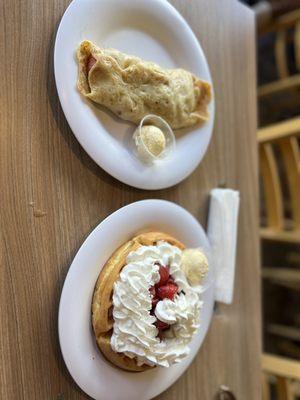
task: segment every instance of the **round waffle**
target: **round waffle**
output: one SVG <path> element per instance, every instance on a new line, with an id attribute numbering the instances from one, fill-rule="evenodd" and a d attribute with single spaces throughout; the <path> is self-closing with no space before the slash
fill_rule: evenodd
<path id="1" fill-rule="evenodd" d="M 107 360 L 116 366 L 127 371 L 138 372 L 153 368 L 145 364 L 138 366 L 135 358 L 130 358 L 121 353 L 117 353 L 112 350 L 110 343 L 110 339 L 113 331 L 112 302 L 114 282 L 117 280 L 122 269 L 126 264 L 126 259 L 128 254 L 142 246 L 149 246 L 154 245 L 159 241 L 164 241 L 183 250 L 185 247 L 181 242 L 169 235 L 162 232 L 149 232 L 136 236 L 124 244 L 115 251 L 106 263 L 100 273 L 96 283 L 92 303 L 92 324 L 98 347 Z"/>

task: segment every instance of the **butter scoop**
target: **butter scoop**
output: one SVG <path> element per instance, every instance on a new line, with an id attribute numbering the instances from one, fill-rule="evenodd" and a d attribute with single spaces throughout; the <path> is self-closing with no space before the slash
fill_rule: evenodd
<path id="1" fill-rule="evenodd" d="M 161 129 L 153 125 L 145 125 L 141 128 L 140 133 L 141 139 L 143 142 L 148 151 L 156 157 L 158 156 L 162 153 L 166 146 L 166 140 L 164 134 Z"/>
<path id="2" fill-rule="evenodd" d="M 188 281 L 191 286 L 197 286 L 201 284 L 203 279 L 204 279 L 208 272 L 208 262 L 207 258 L 203 252 L 199 249 L 185 249 L 182 254 L 181 263 L 181 268 L 185 274 Z"/>
<path id="3" fill-rule="evenodd" d="M 142 161 L 150 163 L 167 157 L 175 148 L 175 137 L 173 131 L 164 119 L 155 115 L 149 114 L 143 118 L 132 136 L 136 147 L 137 155 Z"/>

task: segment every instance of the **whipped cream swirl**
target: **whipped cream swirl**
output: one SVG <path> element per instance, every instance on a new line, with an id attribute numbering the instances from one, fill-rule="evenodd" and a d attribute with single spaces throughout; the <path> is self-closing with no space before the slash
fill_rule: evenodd
<path id="1" fill-rule="evenodd" d="M 182 253 L 180 249 L 160 240 L 156 246 L 142 246 L 127 256 L 126 265 L 122 270 L 119 277 L 114 286 L 113 301 L 113 316 L 114 320 L 113 333 L 111 339 L 111 346 L 114 351 L 123 353 L 130 358 L 136 358 L 138 364 L 158 365 L 166 367 L 179 362 L 189 353 L 188 345 L 199 326 L 199 316 L 202 305 L 200 299 L 201 287 L 191 287 L 188 283 L 184 273 L 180 268 L 181 257 Z M 151 315 L 152 301 L 149 288 L 160 280 L 159 267 L 156 263 L 170 267 L 170 273 L 177 285 L 179 293 L 175 295 L 174 300 L 164 299 L 158 302 L 155 311 L 155 316 Z M 154 324 L 157 318 L 171 325 L 162 341 L 157 337 L 158 331 Z"/>

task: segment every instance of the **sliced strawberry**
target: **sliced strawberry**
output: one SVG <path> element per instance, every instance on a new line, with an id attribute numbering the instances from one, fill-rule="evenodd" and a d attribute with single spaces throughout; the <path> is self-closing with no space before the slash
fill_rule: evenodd
<path id="1" fill-rule="evenodd" d="M 157 319 L 156 323 L 155 321 L 155 327 L 156 325 L 157 329 L 161 331 L 162 330 L 168 329 L 169 328 L 169 324 L 166 323 Z"/>
<path id="2" fill-rule="evenodd" d="M 152 300 L 152 307 L 154 310 L 156 306 L 159 301 L 160 300 L 156 297 L 155 296 Z"/>
<path id="3" fill-rule="evenodd" d="M 86 67 L 87 69 L 87 73 L 89 73 L 89 72 L 96 62 L 96 59 L 91 55 L 90 55 L 87 61 Z"/>
<path id="4" fill-rule="evenodd" d="M 175 284 L 174 278 L 170 275 L 168 280 L 167 283 L 167 284 L 170 283 Z"/>
<path id="5" fill-rule="evenodd" d="M 159 266 L 160 281 L 157 283 L 157 287 L 158 287 L 162 286 L 166 284 L 169 278 L 169 269 L 167 267 L 160 265 Z"/>
<path id="6" fill-rule="evenodd" d="M 159 330 L 157 336 L 160 340 L 161 341 L 162 341 L 164 337 L 162 332 L 163 331 Z"/>
<path id="7" fill-rule="evenodd" d="M 173 300 L 176 293 L 177 293 L 178 287 L 175 283 L 169 283 L 166 285 L 162 286 L 157 289 L 157 296 L 161 299 L 167 298 L 171 300 Z"/>

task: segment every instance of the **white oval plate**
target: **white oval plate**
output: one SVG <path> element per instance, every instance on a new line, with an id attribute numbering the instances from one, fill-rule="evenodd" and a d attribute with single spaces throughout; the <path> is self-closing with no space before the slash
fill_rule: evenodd
<path id="1" fill-rule="evenodd" d="M 160 189 L 172 186 L 186 178 L 197 166 L 205 154 L 212 134 L 214 115 L 214 100 L 209 107 L 211 115 L 209 122 L 202 126 L 183 131 L 177 133 L 177 146 L 171 157 L 153 166 L 148 166 L 139 161 L 133 151 L 132 135 L 136 125 L 122 121 L 109 112 L 82 97 L 76 87 L 78 68 L 76 58 L 76 51 L 81 41 L 87 39 L 100 46 L 117 48 L 121 51 L 155 62 L 166 68 L 181 67 L 191 71 L 203 79 L 212 82 L 208 66 L 202 50 L 195 36 L 184 19 L 166 0 L 73 0 L 65 12 L 57 32 L 54 55 L 55 78 L 60 101 L 69 125 L 80 143 L 93 160 L 107 172 L 119 180 L 129 185 L 143 189 Z"/>
<path id="2" fill-rule="evenodd" d="M 60 344 L 64 360 L 71 375 L 84 392 L 96 400 L 147 400 L 156 396 L 165 390 L 177 380 L 189 366 L 199 349 L 209 326 L 212 314 L 214 301 L 213 286 L 209 287 L 203 295 L 204 305 L 201 311 L 201 324 L 198 332 L 191 343 L 191 352 L 182 362 L 169 368 L 156 368 L 152 370 L 140 373 L 132 373 L 123 371 L 114 367 L 106 361 L 97 348 L 91 326 L 91 303 L 95 282 L 105 262 L 118 247 L 138 233 L 149 230 L 159 230 L 164 231 L 176 237 L 189 247 L 203 247 L 208 256 L 210 251 L 208 240 L 201 226 L 195 218 L 183 208 L 173 203 L 161 200 L 144 200 L 125 206 L 112 214 L 99 224 L 87 238 L 79 250 L 73 261 L 66 278 L 60 299 L 58 328 Z"/>

